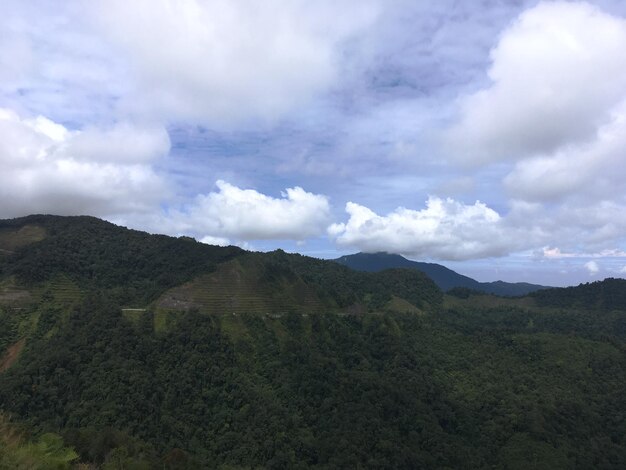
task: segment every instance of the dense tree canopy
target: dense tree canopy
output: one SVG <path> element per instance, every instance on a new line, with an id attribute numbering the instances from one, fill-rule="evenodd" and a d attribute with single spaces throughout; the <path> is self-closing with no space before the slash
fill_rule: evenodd
<path id="1" fill-rule="evenodd" d="M 282 252 L 250 254 L 235 248 L 206 247 L 196 242 L 131 232 L 93 219 L 42 218 L 25 221 L 45 227 L 46 237 L 22 246 L 0 260 L 0 412 L 0 440 L 0 468 L 29 462 L 36 468 L 68 468 L 80 461 L 106 468 L 624 468 L 626 464 L 626 402 L 622 399 L 626 376 L 626 322 L 622 281 L 612 280 L 566 289 L 542 291 L 527 299 L 487 299 L 467 290 L 446 298 L 427 277 L 414 271 L 392 270 L 376 273 L 356 273 L 341 265 Z M 296 297 L 287 311 L 260 313 L 208 313 L 192 307 L 166 309 L 153 301 L 173 286 L 207 273 L 217 273 L 236 258 L 237 275 L 255 277 L 254 288 L 270 298 L 301 286 L 318 297 L 319 313 L 299 311 Z M 7 424 L 6 415 L 29 431 L 15 440 L 15 424 Z M 129 302 L 142 302 L 142 309 L 126 309 Z"/>

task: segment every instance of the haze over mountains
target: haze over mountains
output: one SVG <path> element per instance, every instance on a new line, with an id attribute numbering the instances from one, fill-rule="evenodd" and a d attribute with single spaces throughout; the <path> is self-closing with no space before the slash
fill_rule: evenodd
<path id="1" fill-rule="evenodd" d="M 517 283 L 512 283 L 500 281 L 488 282 L 480 282 L 456 272 L 439 264 L 411 261 L 399 255 L 382 252 L 377 253 L 359 253 L 352 255 L 343 256 L 334 260 L 336 262 L 356 270 L 374 272 L 394 268 L 403 268 L 416 270 L 425 273 L 445 292 L 453 288 L 460 287 L 491 294 L 505 296 L 522 296 L 540 289 L 544 289 L 550 287 L 521 282 Z"/>

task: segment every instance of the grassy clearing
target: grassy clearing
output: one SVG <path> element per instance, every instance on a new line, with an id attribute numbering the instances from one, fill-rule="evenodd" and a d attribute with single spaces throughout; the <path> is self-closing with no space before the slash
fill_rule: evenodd
<path id="1" fill-rule="evenodd" d="M 159 333 L 167 331 L 167 318 L 170 312 L 164 309 L 157 309 L 154 315 L 154 331 Z"/>
<path id="2" fill-rule="evenodd" d="M 393 312 L 406 313 L 411 313 L 421 315 L 425 314 L 423 311 L 404 299 L 401 298 L 394 295 L 384 308 Z"/>
<path id="3" fill-rule="evenodd" d="M 20 247 L 43 240 L 46 236 L 46 232 L 44 228 L 36 225 L 26 225 L 17 230 L 13 229 L 0 229 L 0 254 L 11 254 Z"/>
<path id="4" fill-rule="evenodd" d="M 142 317 L 148 309 L 142 308 L 121 308 L 122 316 L 127 320 L 135 325 L 137 325 Z"/>
<path id="5" fill-rule="evenodd" d="M 14 277 L 10 277 L 0 281 L 0 306 L 5 306 L 13 308 L 24 308 L 33 303 L 34 299 L 30 292 L 17 286 Z"/>
<path id="6" fill-rule="evenodd" d="M 73 449 L 65 447 L 61 437 L 52 433 L 43 434 L 35 441 L 29 441 L 21 430 L 6 417 L 0 413 L 0 469 L 19 469 L 38 470 L 80 468 L 72 466 L 78 459 L 78 455 Z"/>
<path id="7" fill-rule="evenodd" d="M 252 339 L 249 334 L 248 329 L 239 315 L 227 314 L 220 317 L 220 325 L 222 330 L 234 344 L 240 341 L 244 341 L 251 342 Z"/>
<path id="8" fill-rule="evenodd" d="M 164 333 L 168 331 L 175 326 L 178 321 L 186 312 L 178 310 L 167 309 L 161 308 L 157 308 L 154 312 L 153 321 L 154 329 L 155 333 Z"/>

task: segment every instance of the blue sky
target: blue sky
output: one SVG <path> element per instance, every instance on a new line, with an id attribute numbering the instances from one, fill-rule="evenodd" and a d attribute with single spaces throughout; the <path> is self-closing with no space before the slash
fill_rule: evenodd
<path id="1" fill-rule="evenodd" d="M 480 280 L 505 280 L 567 285 L 626 275 L 626 66 L 626 3 L 615 0 L 585 2 L 360 0 L 325 1 L 275 0 L 40 1 L 4 0 L 0 10 L 0 218 L 16 217 L 32 213 L 89 214 L 149 232 L 192 236 L 207 243 L 234 244 L 257 250 L 285 249 L 328 259 L 359 251 L 391 251 L 418 260 L 435 261 Z"/>

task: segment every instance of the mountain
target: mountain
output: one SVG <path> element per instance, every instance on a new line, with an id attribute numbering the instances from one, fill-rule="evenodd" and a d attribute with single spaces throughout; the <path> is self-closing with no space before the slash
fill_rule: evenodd
<path id="1" fill-rule="evenodd" d="M 522 296 L 534 291 L 548 288 L 544 286 L 526 283 L 510 283 L 502 281 L 488 282 L 480 282 L 456 272 L 439 264 L 411 261 L 399 255 L 382 252 L 377 253 L 359 253 L 340 257 L 333 261 L 359 271 L 374 272 L 392 268 L 403 268 L 421 271 L 431 278 L 444 292 L 454 288 L 464 288 L 495 295 L 504 296 Z"/>
<path id="2" fill-rule="evenodd" d="M 378 273 L 359 273 L 333 263 L 278 251 L 270 253 L 250 253 L 236 247 L 220 247 L 203 244 L 187 237 L 174 238 L 131 230 L 91 217 L 30 216 L 25 218 L 0 221 L 0 303 L 35 301 L 46 292 L 79 300 L 87 292 L 99 291 L 128 309 L 155 306 L 161 312 L 195 309 L 205 313 L 281 313 L 296 310 L 312 313 L 343 311 L 362 312 L 399 308 L 430 310 L 441 303 L 442 294 L 433 282 L 422 273 L 388 270 Z"/>
<path id="3" fill-rule="evenodd" d="M 527 297 L 446 296 L 425 273 L 405 268 L 362 273 L 333 262 L 283 252 L 253 253 L 234 247 L 213 247 L 188 239 L 146 234 L 89 217 L 34 216 L 0 221 L 0 468 L 74 469 L 318 468 L 528 468 L 553 469 L 580 468 L 626 469 L 624 384 L 626 380 L 626 312 L 621 281 L 611 280 L 565 289 L 544 290 Z"/>

